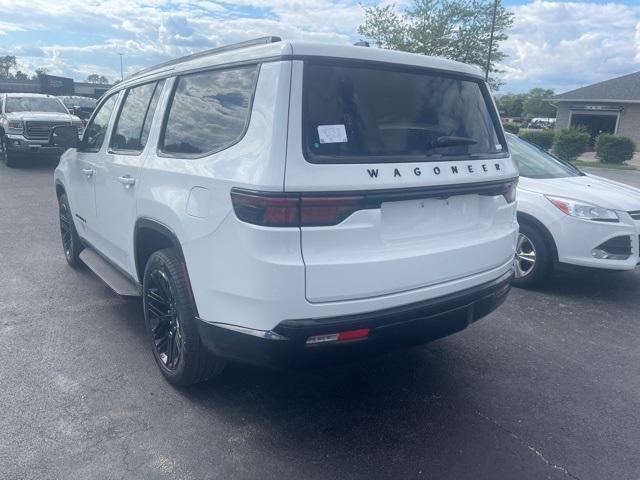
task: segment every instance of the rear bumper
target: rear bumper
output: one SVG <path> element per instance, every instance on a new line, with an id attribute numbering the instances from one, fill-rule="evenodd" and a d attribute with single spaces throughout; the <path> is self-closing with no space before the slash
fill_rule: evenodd
<path id="1" fill-rule="evenodd" d="M 207 349 L 218 356 L 232 360 L 272 368 L 303 368 L 344 362 L 380 353 L 396 348 L 417 345 L 458 332 L 493 311 L 506 299 L 512 279 L 512 272 L 508 272 L 493 281 L 462 291 L 442 297 L 394 308 L 360 314 L 329 318 L 286 320 L 280 323 L 271 331 L 255 330 L 228 324 L 210 323 L 203 320 L 198 321 L 200 336 Z M 332 343 L 307 345 L 306 340 L 311 336 L 327 334 L 370 328 L 369 336 L 363 339 Z"/>

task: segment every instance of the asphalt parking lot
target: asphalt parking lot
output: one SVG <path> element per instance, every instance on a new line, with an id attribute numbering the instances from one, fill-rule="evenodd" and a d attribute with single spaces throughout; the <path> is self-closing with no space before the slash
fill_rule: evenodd
<path id="1" fill-rule="evenodd" d="M 0 165 L 0 344 L 2 367 L 0 371 L 0 478 L 12 479 L 357 479 L 639 479 L 640 468 L 640 269 L 630 273 L 565 275 L 555 278 L 541 291 L 514 290 L 502 308 L 466 331 L 425 346 L 350 366 L 297 374 L 270 372 L 234 365 L 212 382 L 181 391 L 170 387 L 160 375 L 146 341 L 140 304 L 117 297 L 88 271 L 74 271 L 67 267 L 60 244 L 51 165 L 32 164 L 17 170 Z M 640 172 L 624 172 L 624 180 L 639 182 Z"/>

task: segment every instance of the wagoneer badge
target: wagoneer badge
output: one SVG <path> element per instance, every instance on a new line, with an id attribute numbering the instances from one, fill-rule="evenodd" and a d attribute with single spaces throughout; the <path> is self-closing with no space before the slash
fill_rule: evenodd
<path id="1" fill-rule="evenodd" d="M 479 174 L 497 172 L 503 173 L 502 167 L 500 163 L 483 163 L 481 164 L 451 165 L 449 168 L 452 175 L 457 175 L 463 172 L 467 174 Z M 447 167 L 443 166 L 435 166 L 428 169 L 420 167 L 416 167 L 406 170 L 395 167 L 393 171 L 389 170 L 393 177 L 402 177 L 406 175 L 420 176 L 424 174 L 432 174 L 437 176 L 442 174 Z M 390 173 L 384 173 L 378 168 L 369 168 L 365 170 L 371 178 L 380 178 L 381 175 L 387 175 Z"/>

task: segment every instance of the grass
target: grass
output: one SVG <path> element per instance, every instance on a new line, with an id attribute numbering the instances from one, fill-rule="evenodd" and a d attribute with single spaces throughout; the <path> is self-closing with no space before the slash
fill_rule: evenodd
<path id="1" fill-rule="evenodd" d="M 581 167 L 600 168 L 604 169 L 627 170 L 638 170 L 635 166 L 623 164 L 611 164 L 599 162 L 583 161 L 576 160 L 569 162 L 577 167 Z"/>

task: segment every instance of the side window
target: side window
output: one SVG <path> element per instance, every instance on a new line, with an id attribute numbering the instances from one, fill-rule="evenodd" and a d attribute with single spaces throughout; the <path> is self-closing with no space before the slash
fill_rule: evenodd
<path id="1" fill-rule="evenodd" d="M 242 136 L 249 118 L 251 100 L 258 71 L 257 65 L 235 69 L 201 72 L 178 77 L 166 120 L 165 127 L 161 141 L 161 149 L 164 153 L 195 155 L 213 153 L 231 145 Z"/>
<path id="2" fill-rule="evenodd" d="M 147 142 L 153 119 L 154 115 L 165 81 L 161 79 L 157 84 L 146 114 L 140 139 L 140 148 L 143 150 Z"/>
<path id="3" fill-rule="evenodd" d="M 94 150 L 99 150 L 103 144 L 111 115 L 116 103 L 117 94 L 113 94 L 101 105 L 86 129 L 83 138 L 83 149 Z"/>
<path id="4" fill-rule="evenodd" d="M 142 151 L 147 140 L 152 118 L 161 88 L 161 82 L 155 82 L 134 87 L 128 90 L 127 92 L 114 127 L 114 132 L 111 138 L 110 148 L 114 150 L 137 151 Z"/>

